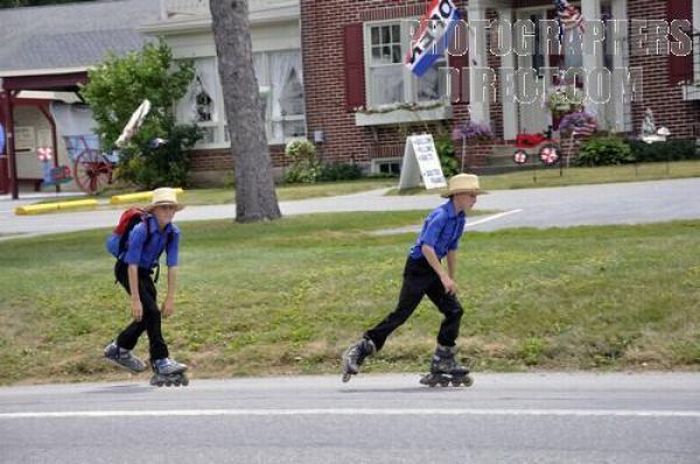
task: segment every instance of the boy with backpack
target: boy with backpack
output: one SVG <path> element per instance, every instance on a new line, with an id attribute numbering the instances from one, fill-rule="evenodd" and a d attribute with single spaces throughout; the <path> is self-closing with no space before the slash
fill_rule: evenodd
<path id="1" fill-rule="evenodd" d="M 161 331 L 161 316 L 166 317 L 173 314 L 176 285 L 180 231 L 172 222 L 174 215 L 185 207 L 177 199 L 175 190 L 171 188 L 159 188 L 153 191 L 152 202 L 143 210 L 132 208 L 122 214 L 119 224 L 107 241 L 107 248 L 117 259 L 115 266 L 115 277 L 130 296 L 133 321 L 103 350 L 106 359 L 133 372 L 143 372 L 147 366 L 131 352 L 145 330 L 149 338 L 151 366 L 155 374 L 151 381 L 153 385 L 188 384 L 183 374 L 188 367 L 171 359 Z M 152 275 L 156 269 L 156 282 L 160 273 L 159 261 L 162 252 L 166 251 L 166 263 L 168 267 L 166 297 L 159 311 L 157 303 L 157 293 Z"/>

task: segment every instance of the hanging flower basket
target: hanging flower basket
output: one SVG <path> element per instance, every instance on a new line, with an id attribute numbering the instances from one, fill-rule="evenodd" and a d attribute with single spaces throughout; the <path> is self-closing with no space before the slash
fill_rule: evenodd
<path id="1" fill-rule="evenodd" d="M 552 112 L 553 130 L 559 130 L 562 118 L 566 115 L 575 112 L 582 111 L 584 98 L 582 93 L 573 86 L 558 86 L 548 97 L 546 103 L 547 108 Z"/>

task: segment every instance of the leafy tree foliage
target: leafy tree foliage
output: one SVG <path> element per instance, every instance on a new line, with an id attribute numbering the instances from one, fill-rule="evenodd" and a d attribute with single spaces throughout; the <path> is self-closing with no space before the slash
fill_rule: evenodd
<path id="1" fill-rule="evenodd" d="M 81 89 L 81 94 L 92 109 L 103 147 L 112 147 L 135 110 L 145 98 L 151 102 L 151 110 L 141 128 L 125 147 L 120 150 L 120 160 L 117 170 L 117 177 L 145 188 L 152 188 L 162 185 L 186 186 L 189 169 L 189 151 L 200 137 L 199 131 L 195 125 L 184 126 L 176 124 L 174 109 L 176 102 L 184 96 L 194 76 L 194 67 L 192 61 L 173 61 L 172 52 L 164 40 L 146 44 L 142 50 L 122 57 L 111 55 L 95 69 L 88 71 L 89 82 Z M 166 142 L 154 143 L 158 138 Z"/>

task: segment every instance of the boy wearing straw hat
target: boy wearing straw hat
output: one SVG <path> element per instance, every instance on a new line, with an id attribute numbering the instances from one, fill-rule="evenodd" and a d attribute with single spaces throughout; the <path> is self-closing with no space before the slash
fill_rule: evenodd
<path id="1" fill-rule="evenodd" d="M 456 386 L 462 384 L 471 385 L 472 379 L 468 376 L 469 370 L 455 360 L 455 343 L 458 336 L 463 309 L 456 297 L 457 289 L 455 281 L 457 249 L 466 221 L 465 213 L 473 207 L 479 194 L 485 193 L 480 189 L 478 176 L 470 174 L 457 174 L 449 180 L 447 192 L 441 196 L 450 199 L 427 216 L 419 236 L 409 253 L 404 269 L 402 286 L 396 309 L 375 326 L 364 334 L 362 339 L 348 348 L 343 355 L 343 381 L 347 382 L 359 369 L 365 358 L 381 350 L 388 336 L 409 318 L 426 294 L 444 316 L 437 338 L 437 347 L 431 363 L 431 372 L 421 379 L 421 383 L 433 386 L 439 383 L 445 387 L 450 381 Z M 446 258 L 446 269 L 441 261 Z"/>
<path id="2" fill-rule="evenodd" d="M 145 363 L 130 353 L 145 330 L 149 338 L 151 367 L 155 373 L 150 382 L 155 385 L 187 384 L 187 379 L 183 373 L 188 367 L 169 358 L 169 351 L 161 331 L 161 316 L 168 317 L 174 313 L 174 302 L 176 287 L 180 231 L 172 222 L 175 213 L 185 207 L 178 202 L 175 190 L 171 188 L 159 188 L 153 191 L 153 197 L 139 223 L 129 232 L 125 251 L 119 255 L 115 267 L 115 277 L 130 296 L 133 321 L 120 333 L 116 339 L 105 347 L 104 356 L 109 360 L 136 373 L 146 370 Z M 155 268 L 159 266 L 159 259 L 164 250 L 166 254 L 166 263 L 168 267 L 166 297 L 160 309 L 158 308 L 156 287 L 152 276 Z"/>

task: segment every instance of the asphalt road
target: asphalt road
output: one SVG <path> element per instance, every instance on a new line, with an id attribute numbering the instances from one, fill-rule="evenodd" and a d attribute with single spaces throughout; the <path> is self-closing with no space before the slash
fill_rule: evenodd
<path id="1" fill-rule="evenodd" d="M 508 214 L 489 219 L 480 217 L 473 230 L 492 230 L 515 227 L 566 227 L 590 224 L 629 224 L 700 218 L 700 178 L 643 182 L 497 191 L 480 197 L 476 206 L 480 209 L 497 210 Z M 445 201 L 437 195 L 383 196 L 384 189 L 343 196 L 280 202 L 280 210 L 286 215 L 349 211 L 377 211 L 431 209 Z M 0 203 L 0 240 L 16 234 L 47 234 L 115 226 L 121 210 L 78 212 L 15 217 L 13 210 L 19 203 L 3 199 Z M 176 215 L 177 222 L 214 219 L 233 219 L 235 215 L 235 204 L 222 205 L 191 206 Z M 418 227 L 421 217 L 415 227 L 407 229 L 412 230 Z"/>
<path id="2" fill-rule="evenodd" d="M 577 463 L 700 463 L 700 374 L 477 374 L 472 388 L 431 388 L 418 385 L 418 375 L 357 376 L 348 384 L 342 384 L 338 376 L 249 379 L 210 381 L 193 379 L 189 387 L 156 389 L 147 385 L 147 376 L 125 383 L 0 388 L 0 463 L 210 463 L 214 462 L 249 463 Z"/>
<path id="3" fill-rule="evenodd" d="M 597 375 L 593 374 L 476 374 L 476 385 L 468 389 L 422 387 L 417 384 L 418 376 L 361 376 L 344 385 L 337 377 L 301 377 L 215 381 L 196 380 L 187 388 L 158 389 L 148 385 L 146 376 L 123 383 L 0 388 L 0 463 L 219 463 L 507 463 L 700 463 L 700 374 Z M 498 216 L 472 218 L 471 227 L 479 231 L 510 227 L 564 227 L 587 224 L 628 224 L 700 218 L 700 179 L 491 192 L 479 199 L 478 208 L 503 211 Z M 120 211 L 103 211 L 20 217 L 11 214 L 16 202 L 0 201 L 0 237 L 15 234 L 45 234 L 113 226 Z M 377 191 L 338 197 L 280 203 L 284 215 L 337 211 L 369 211 L 429 209 L 445 201 L 438 196 L 384 197 Z M 179 220 L 234 218 L 234 205 L 189 207 L 177 216 Z"/>

